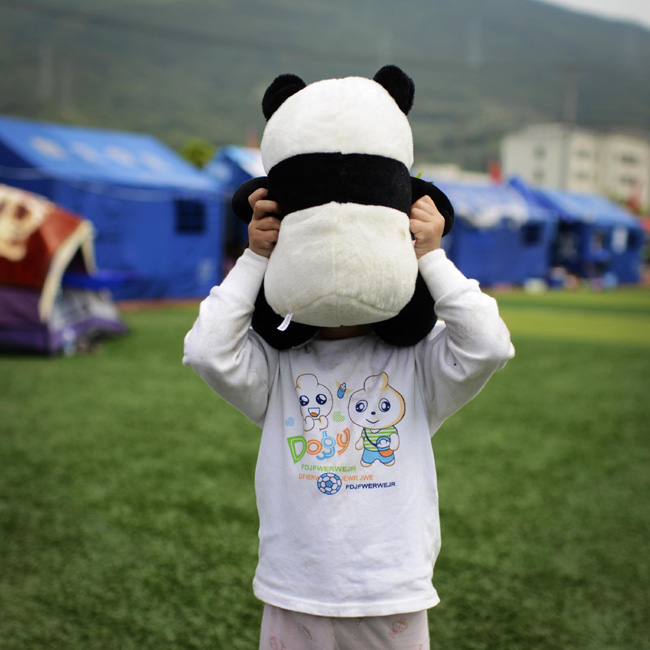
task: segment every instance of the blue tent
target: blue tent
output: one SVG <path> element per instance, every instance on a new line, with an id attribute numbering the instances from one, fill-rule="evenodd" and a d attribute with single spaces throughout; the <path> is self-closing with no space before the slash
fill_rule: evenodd
<path id="1" fill-rule="evenodd" d="M 252 178 L 266 175 L 263 165 L 259 149 L 239 146 L 225 146 L 216 152 L 213 158 L 205 167 L 205 173 L 216 182 L 220 191 L 224 225 L 224 249 L 226 257 L 226 265 L 232 265 L 248 243 L 247 225 L 235 216 L 231 207 L 231 199 L 236 189 L 243 183 Z"/>
<path id="2" fill-rule="evenodd" d="M 91 221 L 96 231 L 95 248 L 98 267 L 111 270 L 123 280 L 110 286 L 116 298 L 160 298 L 204 296 L 221 277 L 222 229 L 216 184 L 152 136 L 44 123 L 0 116 L 0 182 L 40 194 Z"/>
<path id="3" fill-rule="evenodd" d="M 251 178 L 266 175 L 262 162 L 260 150 L 256 148 L 233 146 L 225 146 L 216 152 L 213 158 L 205 167 L 205 172 L 231 193 L 240 185 Z"/>
<path id="4" fill-rule="evenodd" d="M 553 213 L 527 200 L 520 194 L 510 187 L 492 183 L 481 184 L 443 181 L 435 184 L 447 194 L 455 209 L 456 219 L 453 229 L 443 240 L 443 245 L 449 257 L 465 275 L 475 279 L 484 285 L 523 284 L 530 279 L 548 277 L 551 246 L 555 234 L 557 223 Z"/>
<path id="5" fill-rule="evenodd" d="M 559 219 L 558 232 L 555 245 L 553 264 L 564 267 L 582 278 L 610 277 L 617 283 L 639 283 L 645 235 L 639 220 L 621 206 L 600 195 L 547 189 L 528 186 L 519 177 L 510 180 L 510 185 L 538 205 L 555 212 Z"/>

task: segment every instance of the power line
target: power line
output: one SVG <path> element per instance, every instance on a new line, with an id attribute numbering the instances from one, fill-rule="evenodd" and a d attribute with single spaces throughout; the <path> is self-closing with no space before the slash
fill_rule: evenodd
<path id="1" fill-rule="evenodd" d="M 221 34 L 215 34 L 164 25 L 154 25 L 126 20 L 118 17 L 98 14 L 77 9 L 49 6 L 27 2 L 23 0 L 0 0 L 0 6 L 33 13 L 55 20 L 65 21 L 77 24 L 81 23 L 95 27 L 120 31 L 127 31 L 152 37 L 216 47 L 229 47 L 266 54 L 271 53 L 297 58 L 306 58 L 323 61 L 351 63 L 376 64 L 378 55 L 358 52 L 345 52 L 338 50 L 318 51 L 293 44 L 263 43 Z M 475 60 L 471 65 L 462 59 L 454 60 L 399 56 L 402 65 L 414 68 L 436 69 L 455 73 L 464 72 L 474 74 L 487 70 L 493 71 L 498 70 L 506 71 L 520 68 L 514 62 L 502 61 L 488 62 L 482 61 L 478 66 Z M 530 64 L 536 67 L 549 68 L 546 64 Z"/>

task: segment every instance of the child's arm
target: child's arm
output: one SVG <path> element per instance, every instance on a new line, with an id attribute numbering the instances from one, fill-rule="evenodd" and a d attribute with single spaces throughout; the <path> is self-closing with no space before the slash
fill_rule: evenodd
<path id="1" fill-rule="evenodd" d="M 223 282 L 211 290 L 210 294 L 201 304 L 199 316 L 185 339 L 183 363 L 193 368 L 213 390 L 256 423 L 262 425 L 266 410 L 270 382 L 275 371 L 276 353 L 250 330 L 255 301 L 263 281 L 264 274 L 279 231 L 279 220 L 268 214 L 279 211 L 276 202 L 264 200 L 265 189 L 250 195 L 254 213 L 249 229 L 250 248 L 244 252 Z"/>
<path id="2" fill-rule="evenodd" d="M 436 314 L 446 325 L 437 326 L 427 339 L 419 344 L 421 351 L 417 356 L 417 370 L 428 402 L 432 432 L 449 416 L 478 394 L 493 373 L 515 355 L 508 330 L 499 315 L 496 301 L 480 291 L 478 283 L 465 277 L 447 258 L 440 244 L 444 220 L 429 197 L 424 197 L 412 206 L 411 229 L 416 237 L 415 249 L 419 260 L 419 268 L 435 301 Z"/>

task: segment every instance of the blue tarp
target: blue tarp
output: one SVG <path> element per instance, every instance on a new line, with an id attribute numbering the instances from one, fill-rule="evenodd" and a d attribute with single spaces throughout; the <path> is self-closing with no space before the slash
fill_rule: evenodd
<path id="1" fill-rule="evenodd" d="M 558 221 L 553 213 L 528 199 L 508 186 L 494 183 L 486 184 L 441 181 L 435 183 L 450 198 L 456 213 L 456 221 L 450 234 L 443 239 L 443 246 L 452 260 L 464 274 L 479 281 L 482 285 L 521 284 L 532 278 L 546 278 L 549 274 L 551 249 Z"/>
<path id="2" fill-rule="evenodd" d="M 221 185 L 227 185 L 232 192 L 242 183 L 251 178 L 266 175 L 263 167 L 260 149 L 235 146 L 227 146 L 220 149 L 206 166 L 205 171 L 207 175 L 215 179 Z"/>
<path id="3" fill-rule="evenodd" d="M 222 236 L 221 209 L 215 181 L 198 170 L 156 139 L 147 135 L 52 124 L 0 116 L 0 182 L 41 194 L 91 221 L 96 231 L 95 248 L 98 267 L 119 272 L 131 279 L 114 288 L 115 298 L 161 298 L 203 296 L 221 279 Z"/>
<path id="4" fill-rule="evenodd" d="M 473 183 L 442 181 L 435 183 L 452 199 L 455 211 L 464 219 L 477 228 L 490 228 L 508 222 L 522 225 L 531 222 L 539 222 L 547 220 L 550 212 L 534 202 L 529 201 L 517 191 L 507 185 L 492 183 Z"/>
<path id="5" fill-rule="evenodd" d="M 543 188 L 532 187 L 527 185 L 519 178 L 512 178 L 509 183 L 511 187 L 537 201 L 539 205 L 556 212 L 561 219 L 571 222 L 578 221 L 606 227 L 622 226 L 633 229 L 641 229 L 635 216 L 616 203 L 599 194 L 582 193 Z"/>
<path id="6" fill-rule="evenodd" d="M 213 158 L 206 166 L 204 171 L 218 185 L 220 193 L 224 225 L 224 248 L 226 256 L 226 267 L 232 266 L 248 243 L 247 225 L 236 217 L 231 208 L 232 195 L 239 186 L 252 178 L 266 175 L 263 167 L 260 150 L 256 148 L 233 146 L 225 146 L 216 152 Z"/>
<path id="7" fill-rule="evenodd" d="M 148 135 L 36 122 L 17 118 L 0 116 L 0 138 L 5 147 L 9 149 L 29 167 L 49 176 L 76 181 L 95 181 L 132 187 L 175 188 L 190 188 L 210 191 L 214 184 L 190 164 L 156 139 Z"/>
<path id="8" fill-rule="evenodd" d="M 529 200 L 555 213 L 559 220 L 558 234 L 554 251 L 554 264 L 565 267 L 572 272 L 585 278 L 609 277 L 616 283 L 639 283 L 642 260 L 642 250 L 645 236 L 639 220 L 621 206 L 601 195 L 533 187 L 518 178 L 512 178 L 509 184 Z"/>

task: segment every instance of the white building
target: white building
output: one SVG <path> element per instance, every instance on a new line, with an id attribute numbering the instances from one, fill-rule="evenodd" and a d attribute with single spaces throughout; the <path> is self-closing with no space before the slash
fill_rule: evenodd
<path id="1" fill-rule="evenodd" d="M 518 175 L 527 181 L 541 187 L 581 192 L 600 193 L 621 201 L 637 200 L 642 206 L 647 206 L 650 200 L 650 143 L 645 140 L 622 134 L 610 133 L 599 133 L 566 124 L 546 124 L 532 125 L 503 139 L 501 147 L 501 163 L 504 176 Z"/>
<path id="2" fill-rule="evenodd" d="M 639 205 L 647 207 L 650 201 L 650 143 L 641 139 L 621 134 L 604 134 L 600 140 L 599 184 L 601 193 L 626 201 L 637 201 Z"/>
<path id="3" fill-rule="evenodd" d="M 451 163 L 445 164 L 419 164 L 417 163 L 412 166 L 412 174 L 416 173 L 421 174 L 422 178 L 429 179 L 436 181 L 455 181 L 480 184 L 490 184 L 490 175 L 485 173 L 469 171 L 462 169 L 459 165 Z"/>

